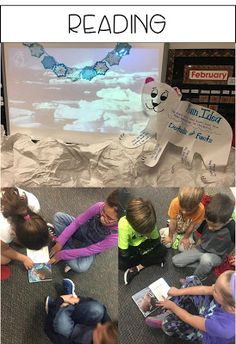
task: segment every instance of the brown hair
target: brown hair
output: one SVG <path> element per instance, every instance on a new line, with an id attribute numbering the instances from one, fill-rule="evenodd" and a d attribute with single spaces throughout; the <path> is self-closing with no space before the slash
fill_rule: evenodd
<path id="1" fill-rule="evenodd" d="M 204 193 L 204 188 L 200 187 L 187 187 L 189 186 L 180 188 L 178 195 L 179 204 L 181 208 L 190 210 L 193 209 L 198 206 L 201 201 L 202 198 Z"/>
<path id="2" fill-rule="evenodd" d="M 106 204 L 107 202 L 108 206 L 114 208 L 115 211 L 118 212 L 119 202 L 119 191 L 120 190 L 116 189 L 110 193 L 107 197 L 106 200 Z"/>
<path id="3" fill-rule="evenodd" d="M 4 217 L 9 219 L 13 226 L 16 234 L 17 238 L 21 244 L 30 249 L 38 250 L 47 244 L 49 240 L 49 235 L 47 225 L 43 218 L 39 215 L 31 211 L 29 207 L 26 195 L 20 196 L 19 192 L 17 188 L 5 188 L 2 198 L 2 212 Z M 27 215 L 27 221 L 25 218 Z"/>
<path id="4" fill-rule="evenodd" d="M 107 322 L 102 333 L 101 337 L 99 341 L 99 344 L 118 344 L 118 322 L 116 321 L 109 321 L 111 322 Z"/>
<path id="5" fill-rule="evenodd" d="M 232 270 L 228 270 L 228 271 L 223 272 L 221 276 L 223 276 L 224 274 L 225 279 L 224 283 L 224 287 L 220 288 L 221 294 L 223 297 L 225 307 L 226 306 L 230 306 L 235 307 L 235 301 L 231 293 L 230 286 L 230 282 L 232 275 L 236 272 Z"/>
<path id="6" fill-rule="evenodd" d="M 135 231 L 136 231 L 141 234 L 148 234 L 152 232 L 156 223 L 156 215 L 155 210 L 152 204 L 149 200 L 144 200 L 141 198 L 136 198 L 138 199 L 133 199 L 129 201 L 126 211 L 126 217 L 128 221 Z"/>
<path id="7" fill-rule="evenodd" d="M 234 210 L 235 203 L 229 196 L 225 194 L 217 193 L 212 198 L 212 199 L 206 208 L 205 216 L 207 220 L 212 222 L 215 223 L 220 223 L 225 224 L 230 218 L 231 217 Z"/>

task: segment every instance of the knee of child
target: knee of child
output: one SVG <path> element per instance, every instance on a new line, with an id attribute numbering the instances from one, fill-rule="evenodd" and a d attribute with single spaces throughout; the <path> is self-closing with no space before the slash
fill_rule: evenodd
<path id="1" fill-rule="evenodd" d="M 73 266 L 72 269 L 73 270 L 76 272 L 81 273 L 85 272 L 90 268 L 85 264 L 80 264 L 76 266 L 77 267 Z"/>
<path id="2" fill-rule="evenodd" d="M 56 212 L 53 217 L 53 221 L 54 223 L 57 222 L 58 222 L 58 221 L 61 217 L 63 213 L 61 212 Z"/>
<path id="3" fill-rule="evenodd" d="M 185 265 L 180 262 L 182 261 L 179 261 L 179 259 L 178 254 L 172 257 L 172 262 L 175 266 L 180 267 L 184 267 Z"/>
<path id="4" fill-rule="evenodd" d="M 205 255 L 204 253 L 200 259 L 200 264 L 208 265 L 212 265 L 213 267 L 211 255 L 207 253 L 205 253 Z"/>
<path id="5" fill-rule="evenodd" d="M 3 256 L 1 256 L 1 265 L 6 265 L 10 263 L 11 261 L 12 260 L 7 257 Z"/>
<path id="6" fill-rule="evenodd" d="M 90 310 L 91 308 L 90 315 L 90 320 L 93 322 L 100 322 L 102 319 L 104 315 L 104 306 L 99 303 L 95 301 L 91 301 Z"/>

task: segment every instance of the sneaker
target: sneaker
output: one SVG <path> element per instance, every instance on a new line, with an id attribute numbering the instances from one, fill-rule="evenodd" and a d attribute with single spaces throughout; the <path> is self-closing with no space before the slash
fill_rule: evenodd
<path id="1" fill-rule="evenodd" d="M 49 296 L 47 296 L 45 300 L 45 310 L 46 314 L 48 314 L 50 306 L 52 306 L 53 301 L 51 297 Z"/>
<path id="2" fill-rule="evenodd" d="M 63 279 L 63 293 L 66 295 L 72 294 L 74 297 L 78 297 L 77 296 L 75 293 L 75 286 L 73 281 L 67 278 Z"/>
<path id="3" fill-rule="evenodd" d="M 65 273 L 69 272 L 72 268 L 68 265 L 66 265 L 64 269 L 64 271 Z"/>
<path id="4" fill-rule="evenodd" d="M 50 237 L 52 241 L 55 241 L 57 237 L 56 238 L 56 233 L 54 227 L 51 223 L 47 223 L 48 231 Z"/>
<path id="5" fill-rule="evenodd" d="M 164 320 L 166 316 L 170 314 L 170 311 L 164 311 L 163 313 L 155 316 L 150 316 L 145 319 L 145 323 L 150 327 L 155 328 L 161 328 L 162 326 L 163 320 Z"/>
<path id="6" fill-rule="evenodd" d="M 136 265 L 135 267 L 127 269 L 124 274 L 124 281 L 125 285 L 129 284 L 134 277 L 138 274 L 140 270 L 139 269 Z"/>

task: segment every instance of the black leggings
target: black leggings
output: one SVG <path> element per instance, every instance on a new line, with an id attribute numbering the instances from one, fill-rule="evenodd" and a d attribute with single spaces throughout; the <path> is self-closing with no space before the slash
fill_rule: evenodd
<path id="1" fill-rule="evenodd" d="M 146 240 L 145 242 L 138 246 L 137 247 L 133 246 L 129 246 L 128 250 L 125 250 L 126 254 L 124 255 L 122 250 L 119 249 L 119 269 L 124 271 L 131 267 L 132 267 L 136 266 L 140 264 L 144 266 L 145 267 L 147 267 L 151 265 L 158 265 L 165 261 L 165 257 L 167 253 L 167 248 L 158 241 L 158 242 L 153 249 L 149 249 L 147 253 L 141 255 L 142 249 L 139 249 L 145 245 L 146 247 Z"/>

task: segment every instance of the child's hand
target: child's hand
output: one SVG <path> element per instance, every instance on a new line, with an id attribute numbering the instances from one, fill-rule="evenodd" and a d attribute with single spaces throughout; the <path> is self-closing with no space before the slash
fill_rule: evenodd
<path id="1" fill-rule="evenodd" d="M 59 243 L 57 242 L 52 248 L 50 252 L 50 258 L 54 256 L 55 254 L 61 250 L 63 246 Z"/>
<path id="2" fill-rule="evenodd" d="M 27 270 L 32 268 L 34 264 L 34 263 L 29 257 L 25 256 L 23 259 L 23 261 L 22 261 L 24 265 Z"/>
<path id="3" fill-rule="evenodd" d="M 163 301 L 159 301 L 158 304 L 158 306 L 166 309 L 172 310 L 174 308 L 175 304 L 175 303 L 170 300 L 166 298 L 165 297 Z"/>
<path id="4" fill-rule="evenodd" d="M 66 303 L 73 305 L 79 302 L 81 300 L 77 297 L 75 297 L 71 294 L 67 295 L 61 295 L 61 297 L 64 301 Z"/>
<path id="5" fill-rule="evenodd" d="M 174 287 L 171 287 L 169 291 L 168 292 L 168 296 L 179 296 L 179 289 Z"/>
<path id="6" fill-rule="evenodd" d="M 168 236 L 166 238 L 165 236 L 162 240 L 162 241 L 165 245 L 169 243 L 172 243 L 172 239 Z"/>
<path id="7" fill-rule="evenodd" d="M 60 260 L 60 258 L 59 258 L 54 255 L 55 256 L 51 257 L 51 259 L 47 262 L 50 264 L 57 264 Z"/>
<path id="8" fill-rule="evenodd" d="M 190 245 L 190 243 L 189 238 L 183 238 L 180 243 L 183 245 L 184 249 L 188 249 Z"/>

